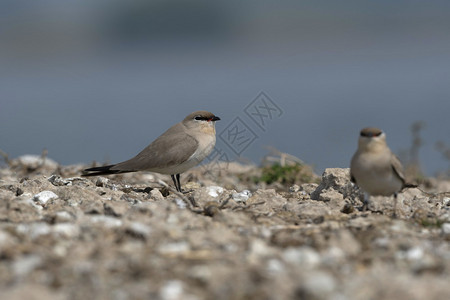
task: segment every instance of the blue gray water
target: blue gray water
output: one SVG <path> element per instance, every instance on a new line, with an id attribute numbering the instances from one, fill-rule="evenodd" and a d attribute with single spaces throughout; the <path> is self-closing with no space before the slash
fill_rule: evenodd
<path id="1" fill-rule="evenodd" d="M 54 11 L 41 8 L 32 13 L 29 7 L 8 3 L 14 8 L 11 14 L 4 13 L 0 34 L 0 148 L 12 157 L 30 153 L 40 153 L 46 147 L 50 157 L 63 164 L 122 161 L 134 155 L 170 126 L 192 111 L 202 109 L 212 111 L 223 120 L 217 123 L 217 132 L 233 129 L 235 117 L 253 134 L 251 143 L 240 145 L 236 153 L 219 138 L 218 146 L 232 159 L 240 157 L 258 163 L 267 151 L 264 146 L 273 146 L 315 166 L 318 173 L 327 167 L 347 167 L 355 149 L 359 130 L 366 126 L 378 126 L 386 131 L 389 145 L 398 155 L 411 147 L 411 124 L 419 120 L 426 123 L 421 135 L 424 143 L 420 150 L 420 162 L 427 175 L 449 169 L 449 164 L 435 148 L 437 140 L 450 145 L 450 45 L 448 4 L 437 0 L 435 9 L 424 9 L 418 1 L 412 5 L 396 5 L 395 9 L 384 2 L 375 7 L 364 7 L 370 4 L 347 4 L 355 10 L 316 6 L 312 3 L 299 7 L 289 1 L 282 1 L 276 10 L 254 3 L 234 13 L 229 5 L 221 19 L 199 18 L 214 25 L 204 32 L 205 24 L 200 23 L 185 31 L 197 33 L 191 35 L 156 24 L 145 24 L 141 26 L 157 29 L 138 31 L 128 17 L 94 18 L 85 13 L 97 11 L 85 5 L 69 11 L 52 1 L 44 1 L 48 7 L 56 7 Z M 279 110 L 260 126 L 245 113 L 245 108 L 258 102 L 252 102 L 262 91 Z M 115 16 L 117 10 L 101 16 Z M 87 18 L 79 20 L 77 12 Z"/>

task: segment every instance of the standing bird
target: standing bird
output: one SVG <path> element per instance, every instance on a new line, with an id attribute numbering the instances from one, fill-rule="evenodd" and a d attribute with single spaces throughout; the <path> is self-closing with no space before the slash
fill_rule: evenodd
<path id="1" fill-rule="evenodd" d="M 413 185 L 405 183 L 402 165 L 399 160 L 391 151 L 386 142 L 386 136 L 384 132 L 377 128 L 368 127 L 361 130 L 358 142 L 358 148 L 351 160 L 350 171 L 351 181 L 360 187 L 365 193 L 363 211 L 368 208 L 370 196 L 389 196 L 394 195 L 395 200 L 394 209 L 394 216 L 396 211 L 397 199 L 397 193 L 406 187 L 413 187 Z"/>
<path id="2" fill-rule="evenodd" d="M 190 114 L 182 121 L 171 127 L 133 158 L 117 164 L 91 168 L 84 170 L 82 176 L 93 176 L 115 174 L 140 171 L 149 171 L 164 174 L 170 174 L 177 191 L 181 192 L 180 174 L 197 165 L 210 154 L 214 147 L 216 140 L 215 122 L 221 119 L 208 111 L 197 111 Z"/>

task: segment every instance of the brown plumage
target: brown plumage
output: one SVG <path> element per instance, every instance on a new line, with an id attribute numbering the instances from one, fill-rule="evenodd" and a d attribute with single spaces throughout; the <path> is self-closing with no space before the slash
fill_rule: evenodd
<path id="1" fill-rule="evenodd" d="M 208 111 L 197 111 L 190 114 L 181 122 L 176 124 L 170 128 L 134 157 L 121 163 L 105 166 L 85 169 L 82 176 L 93 176 L 115 174 L 140 171 L 149 171 L 171 175 L 177 189 L 181 192 L 181 187 L 179 181 L 179 174 L 200 163 L 212 150 L 215 144 L 215 131 L 214 122 L 221 119 Z M 174 175 L 176 175 L 176 182 Z"/>

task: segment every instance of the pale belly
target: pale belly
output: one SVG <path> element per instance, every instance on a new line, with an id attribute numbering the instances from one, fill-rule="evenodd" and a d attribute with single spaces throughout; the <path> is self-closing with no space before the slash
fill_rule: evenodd
<path id="1" fill-rule="evenodd" d="M 389 196 L 398 192 L 402 189 L 403 183 L 401 179 L 397 175 L 389 164 L 386 164 L 386 158 L 381 156 L 379 160 L 372 158 L 370 162 L 361 155 L 360 160 L 352 161 L 352 174 L 356 180 L 356 184 L 367 193 L 374 196 Z"/>
<path id="2" fill-rule="evenodd" d="M 392 172 L 389 174 L 376 174 L 369 171 L 362 176 L 355 176 L 356 181 L 357 185 L 370 195 L 377 196 L 377 195 L 384 196 L 389 196 L 394 194 L 400 191 L 402 187 L 402 181 Z"/>

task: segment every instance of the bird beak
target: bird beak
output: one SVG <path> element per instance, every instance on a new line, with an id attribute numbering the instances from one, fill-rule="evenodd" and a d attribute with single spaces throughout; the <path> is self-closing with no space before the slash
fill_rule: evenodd
<path id="1" fill-rule="evenodd" d="M 208 120 L 209 121 L 216 121 L 221 120 L 219 117 L 215 116 L 214 117 Z"/>

